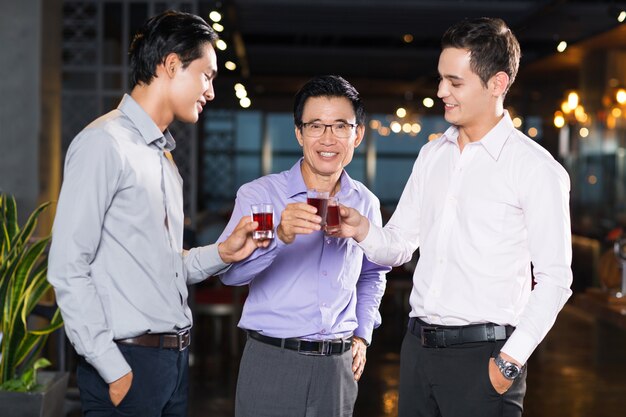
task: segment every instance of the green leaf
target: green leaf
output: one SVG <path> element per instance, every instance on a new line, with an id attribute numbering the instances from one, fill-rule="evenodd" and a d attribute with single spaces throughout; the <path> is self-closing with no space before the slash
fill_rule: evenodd
<path id="1" fill-rule="evenodd" d="M 36 370 L 51 363 L 39 355 L 46 342 L 48 335 L 63 325 L 61 313 L 57 308 L 49 324 L 31 329 L 27 328 L 30 314 L 51 287 L 47 280 L 47 261 L 45 252 L 50 240 L 50 236 L 39 239 L 32 239 L 40 213 L 50 204 L 46 202 L 34 210 L 21 229 L 18 223 L 16 202 L 12 196 L 0 195 L 0 309 L 2 316 L 0 320 L 0 332 L 4 333 L 0 345 L 0 389 L 11 390 L 33 390 L 36 386 Z"/>

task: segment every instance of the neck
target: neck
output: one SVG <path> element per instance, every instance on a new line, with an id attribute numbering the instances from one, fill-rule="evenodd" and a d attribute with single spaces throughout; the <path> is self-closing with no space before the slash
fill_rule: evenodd
<path id="1" fill-rule="evenodd" d="M 342 170 L 329 176 L 316 174 L 317 173 L 309 172 L 304 163 L 301 166 L 301 170 L 305 184 L 308 189 L 315 189 L 324 192 L 329 192 L 332 197 L 340 190 L 340 179 L 342 172 Z"/>
<path id="2" fill-rule="evenodd" d="M 504 115 L 504 109 L 500 106 L 494 113 L 486 114 L 485 117 L 472 123 L 461 126 L 458 126 L 459 134 L 458 141 L 461 151 L 466 144 L 479 141 L 500 122 Z"/>
<path id="3" fill-rule="evenodd" d="M 166 130 L 169 125 L 173 122 L 174 118 L 173 114 L 163 99 L 163 90 L 158 83 L 156 79 L 153 79 L 150 85 L 148 85 L 141 83 L 134 87 L 130 94 L 131 96 L 151 118 L 162 132 Z"/>

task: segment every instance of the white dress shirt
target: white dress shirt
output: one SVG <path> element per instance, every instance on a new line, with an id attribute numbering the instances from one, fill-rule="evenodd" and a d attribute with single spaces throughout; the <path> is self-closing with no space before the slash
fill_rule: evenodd
<path id="1" fill-rule="evenodd" d="M 514 128 L 507 112 L 500 122 L 479 141 L 467 144 L 461 153 L 458 144 L 458 129 L 452 126 L 439 138 L 424 146 L 421 150 L 394 214 L 384 229 L 372 224 L 368 235 L 360 244 L 371 261 L 383 264 L 400 265 L 410 260 L 413 252 L 420 247 L 420 257 L 414 273 L 410 316 L 419 318 L 432 324 L 461 325 L 489 322 L 518 327 L 501 350 L 521 363 L 525 362 L 552 326 L 558 313 L 571 294 L 570 286 L 572 281 L 571 262 L 572 252 L 569 207 L 569 177 L 561 165 L 543 148 Z M 536 285 L 531 292 L 531 261 Z"/>
<path id="2" fill-rule="evenodd" d="M 76 136 L 67 152 L 63 182 L 54 223 L 47 278 L 55 289 L 68 337 L 78 353 L 94 366 L 106 382 L 113 382 L 131 370 L 114 341 L 147 333 L 175 332 L 192 326 L 192 315 L 187 303 L 187 284 L 197 282 L 223 269 L 226 265 L 221 261 L 216 245 L 193 249 L 185 254 L 182 249 L 183 227 L 183 207 L 182 180 L 169 154 L 176 144 L 168 131 L 161 132 L 149 116 L 130 96 L 126 95 L 117 109 L 97 119 Z"/>

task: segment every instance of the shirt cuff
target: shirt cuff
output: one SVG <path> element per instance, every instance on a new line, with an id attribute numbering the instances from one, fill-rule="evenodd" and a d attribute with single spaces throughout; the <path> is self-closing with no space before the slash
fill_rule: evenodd
<path id="1" fill-rule="evenodd" d="M 381 242 L 383 238 L 382 229 L 374 224 L 370 221 L 370 225 L 368 233 L 364 239 L 360 242 L 356 242 L 358 246 L 362 249 L 367 257 L 371 260 L 371 256 L 376 250 L 379 246 L 379 242 Z"/>
<path id="2" fill-rule="evenodd" d="M 107 384 L 116 381 L 133 370 L 127 362 L 117 346 L 114 343 L 111 348 L 106 351 L 101 355 L 95 358 L 86 358 L 87 362 L 92 365 Z"/>
<path id="3" fill-rule="evenodd" d="M 532 353 L 536 348 L 538 344 L 531 336 L 523 331 L 516 329 L 502 348 L 501 351 L 507 354 L 524 366 L 525 364 Z"/>
<path id="4" fill-rule="evenodd" d="M 362 326 L 360 326 L 353 332 L 354 336 L 360 337 L 366 341 L 366 345 L 369 347 L 371 343 L 372 336 L 373 330 L 372 328 L 366 329 Z"/>
<path id="5" fill-rule="evenodd" d="M 230 264 L 224 262 L 221 258 L 219 254 L 218 247 L 218 243 L 217 243 L 199 248 L 202 268 L 208 276 L 216 275 L 222 272 L 230 266 Z"/>

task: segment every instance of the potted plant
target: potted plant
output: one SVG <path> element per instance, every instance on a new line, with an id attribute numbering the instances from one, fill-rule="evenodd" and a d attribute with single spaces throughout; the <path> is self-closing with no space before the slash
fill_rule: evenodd
<path id="1" fill-rule="evenodd" d="M 39 356 L 49 334 L 62 326 L 62 318 L 57 307 L 49 322 L 43 327 L 34 326 L 31 314 L 51 286 L 46 279 L 47 265 L 46 249 L 51 237 L 36 239 L 32 237 L 39 215 L 50 203 L 44 203 L 32 213 L 23 227 L 18 224 L 16 203 L 14 197 L 2 194 L 0 198 L 0 309 L 2 313 L 0 324 L 0 403 L 2 407 L 3 415 L 20 416 L 61 416 L 68 378 L 67 372 L 37 372 L 37 370 L 50 364 L 48 360 Z"/>

